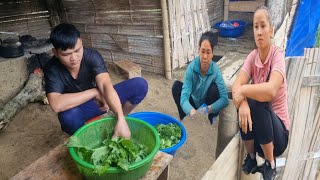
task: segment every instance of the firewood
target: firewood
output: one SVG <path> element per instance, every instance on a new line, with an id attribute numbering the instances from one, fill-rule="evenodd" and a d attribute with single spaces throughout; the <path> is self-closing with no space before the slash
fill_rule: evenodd
<path id="1" fill-rule="evenodd" d="M 45 94 L 43 86 L 43 75 L 42 70 L 39 68 L 35 70 L 30 74 L 26 84 L 20 93 L 13 98 L 6 104 L 4 106 L 0 111 L 0 130 L 1 130 L 7 127 L 9 123 L 15 115 L 29 103 L 31 102 L 35 102 L 40 100 L 44 100 L 45 96 Z"/>

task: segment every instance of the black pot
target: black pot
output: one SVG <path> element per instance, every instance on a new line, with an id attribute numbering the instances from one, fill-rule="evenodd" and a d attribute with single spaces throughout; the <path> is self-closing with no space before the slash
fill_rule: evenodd
<path id="1" fill-rule="evenodd" d="M 0 48 L 0 56 L 6 58 L 14 58 L 19 57 L 24 55 L 24 51 L 22 46 L 19 40 L 17 40 L 9 38 L 10 39 L 8 39 L 1 41 Z"/>

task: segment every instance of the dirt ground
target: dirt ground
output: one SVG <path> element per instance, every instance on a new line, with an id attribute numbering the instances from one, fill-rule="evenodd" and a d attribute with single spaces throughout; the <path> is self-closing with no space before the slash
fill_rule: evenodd
<path id="1" fill-rule="evenodd" d="M 16 174 L 59 144 L 63 143 L 68 136 L 61 131 L 59 122 L 56 114 L 52 112 L 49 106 L 38 103 L 32 103 L 28 105 L 16 115 L 10 124 L 5 130 L 0 132 L 0 160 L 1 164 L 0 173 L 0 180 L 4 179 L 8 179 Z M 217 138 L 217 124 L 211 126 L 205 116 L 198 115 L 192 119 L 188 117 L 182 122 L 185 126 L 188 135 L 186 143 L 178 150 L 170 166 L 170 179 L 200 179 L 215 161 L 215 150 Z M 162 76 L 149 73 L 143 73 L 142 76 L 149 82 L 149 91 L 145 99 L 133 112 L 148 111 L 155 111 L 164 113 L 172 116 L 178 119 L 178 113 L 171 94 L 171 87 L 175 79 L 183 80 L 184 69 L 174 71 L 174 76 L 172 80 L 167 80 Z M 115 75 L 114 71 L 110 71 L 111 78 L 114 83 L 124 80 L 124 76 Z"/>

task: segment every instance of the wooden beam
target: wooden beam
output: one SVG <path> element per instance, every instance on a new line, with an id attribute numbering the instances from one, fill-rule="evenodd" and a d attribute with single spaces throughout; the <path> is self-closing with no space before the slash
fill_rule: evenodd
<path id="1" fill-rule="evenodd" d="M 320 84 L 320 76 L 318 75 L 313 75 L 311 76 L 307 76 L 303 77 L 302 85 L 305 86 L 319 86 Z"/>
<path id="2" fill-rule="evenodd" d="M 40 179 L 53 180 L 78 180 L 83 178 L 76 166 L 75 162 L 72 159 L 70 155 L 66 146 L 61 144 L 37 160 L 20 172 L 9 180 L 36 180 Z M 139 180 L 157 179 L 159 177 L 163 178 L 162 180 L 168 177 L 168 166 L 174 156 L 158 151 L 154 158 L 154 160 L 149 171 Z"/>
<path id="3" fill-rule="evenodd" d="M 264 2 L 262 1 L 237 1 L 233 2 L 229 2 L 229 11 L 244 12 L 254 12 L 256 8 L 260 5 L 264 5 Z"/>
<path id="4" fill-rule="evenodd" d="M 202 180 L 207 180 L 232 179 L 236 179 L 237 175 L 237 168 L 239 156 L 239 141 L 240 135 L 236 134 L 227 146 L 223 152 L 214 163 L 202 178 Z"/>

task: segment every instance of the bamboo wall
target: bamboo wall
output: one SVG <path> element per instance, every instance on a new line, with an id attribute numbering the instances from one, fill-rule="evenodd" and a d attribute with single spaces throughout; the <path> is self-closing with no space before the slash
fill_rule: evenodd
<path id="1" fill-rule="evenodd" d="M 198 42 L 200 37 L 202 33 L 210 29 L 210 26 L 208 16 L 208 10 L 206 4 L 206 0 L 168 0 L 168 4 L 170 24 L 171 43 L 171 47 L 172 69 L 185 66 L 189 62 L 193 60 L 198 54 Z"/>
<path id="2" fill-rule="evenodd" d="M 289 67 L 292 72 L 292 81 L 288 81 L 288 87 L 294 88 L 299 87 L 294 96 L 289 97 L 288 101 L 293 102 L 293 110 L 290 110 L 290 117 L 293 122 L 289 139 L 288 153 L 285 168 L 283 174 L 282 179 L 296 179 L 300 180 L 309 179 L 315 179 L 320 161 L 320 106 L 320 61 L 320 48 L 313 48 L 311 49 L 305 49 L 305 53 L 304 58 L 292 58 Z"/>
<path id="3" fill-rule="evenodd" d="M 20 35 L 24 35 L 28 34 L 34 37 L 39 38 L 49 38 L 50 28 L 49 13 L 46 8 L 44 2 L 40 0 L 1 0 L 0 5 L 0 31 L 6 31 L 19 33 Z"/>

